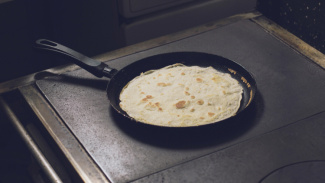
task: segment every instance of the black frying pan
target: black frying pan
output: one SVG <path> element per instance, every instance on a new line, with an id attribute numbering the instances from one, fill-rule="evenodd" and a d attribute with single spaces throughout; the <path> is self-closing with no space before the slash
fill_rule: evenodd
<path id="1" fill-rule="evenodd" d="M 94 60 L 55 42 L 44 39 L 36 40 L 37 48 L 58 52 L 69 56 L 73 58 L 75 64 L 76 64 L 98 77 L 102 77 L 104 76 L 110 78 L 107 88 L 107 96 L 112 107 L 119 113 L 130 119 L 135 120 L 124 111 L 120 108 L 119 104 L 120 102 L 119 97 L 120 93 L 125 85 L 134 78 L 144 72 L 151 70 L 159 69 L 172 64 L 179 63 L 189 66 L 194 66 L 207 67 L 211 66 L 217 70 L 226 73 L 230 73 L 232 77 L 238 81 L 243 88 L 242 100 L 239 108 L 236 114 L 244 110 L 251 102 L 254 97 L 256 90 L 256 82 L 250 73 L 240 65 L 228 59 L 215 55 L 197 52 L 178 52 L 166 53 L 152 56 L 136 61 L 129 65 L 118 71 L 101 62 Z"/>

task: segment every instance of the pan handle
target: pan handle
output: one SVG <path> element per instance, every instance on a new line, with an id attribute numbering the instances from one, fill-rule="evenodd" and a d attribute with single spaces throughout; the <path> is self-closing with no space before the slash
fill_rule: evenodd
<path id="1" fill-rule="evenodd" d="M 105 76 L 109 78 L 110 78 L 118 71 L 115 69 L 111 68 L 106 64 L 102 62 L 95 60 L 75 51 L 67 47 L 53 41 L 52 41 L 45 39 L 39 39 L 36 41 L 37 47 L 35 48 L 52 51 L 67 55 L 68 56 L 73 58 L 74 63 L 86 70 L 94 75 L 98 77 L 102 77 Z"/>

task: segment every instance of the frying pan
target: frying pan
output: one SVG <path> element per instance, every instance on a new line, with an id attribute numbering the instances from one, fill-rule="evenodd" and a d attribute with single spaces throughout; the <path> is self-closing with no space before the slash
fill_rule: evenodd
<path id="1" fill-rule="evenodd" d="M 107 86 L 107 96 L 112 107 L 120 114 L 132 120 L 136 120 L 128 115 L 119 105 L 120 102 L 119 97 L 120 93 L 126 84 L 134 78 L 138 76 L 143 72 L 151 70 L 159 69 L 172 64 L 179 63 L 189 66 L 212 67 L 218 71 L 231 74 L 232 77 L 238 81 L 243 88 L 243 91 L 241 103 L 236 115 L 241 112 L 246 108 L 247 108 L 252 101 L 256 92 L 256 82 L 252 75 L 244 68 L 240 65 L 223 57 L 211 54 L 199 52 L 174 52 L 155 55 L 141 59 L 130 64 L 118 71 L 117 69 L 111 68 L 104 63 L 85 56 L 71 49 L 52 41 L 44 39 L 40 39 L 36 41 L 37 48 L 61 53 L 73 58 L 74 63 L 78 65 L 89 72 L 98 77 L 104 77 L 111 78 Z"/>

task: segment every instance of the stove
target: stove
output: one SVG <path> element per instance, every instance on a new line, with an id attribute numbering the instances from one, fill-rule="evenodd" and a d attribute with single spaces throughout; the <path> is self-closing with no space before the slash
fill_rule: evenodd
<path id="1" fill-rule="evenodd" d="M 325 126 L 325 98 L 321 97 L 325 92 L 325 73 L 323 69 L 306 57 L 300 54 L 286 44 L 267 32 L 260 26 L 249 19 L 241 20 L 182 39 L 111 60 L 106 62 L 111 67 L 119 69 L 139 59 L 162 53 L 182 51 L 203 52 L 222 56 L 238 63 L 252 73 L 257 83 L 257 93 L 251 105 L 243 112 L 231 119 L 211 125 L 193 128 L 166 128 L 144 125 L 128 120 L 113 110 L 107 99 L 105 90 L 109 79 L 98 79 L 81 69 L 57 75 L 49 76 L 36 82 L 38 89 L 80 144 L 85 151 L 107 178 L 112 182 L 261 182 L 267 182 L 267 177 L 277 170 L 287 166 L 304 162 L 325 160 L 325 138 L 324 134 Z M 290 175 L 298 175 L 305 172 L 303 168 L 298 168 L 298 172 Z M 324 181 L 324 176 L 320 176 L 318 180 Z"/>

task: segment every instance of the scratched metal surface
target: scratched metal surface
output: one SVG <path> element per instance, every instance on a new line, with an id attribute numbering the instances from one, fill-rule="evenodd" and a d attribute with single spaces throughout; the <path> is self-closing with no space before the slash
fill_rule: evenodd
<path id="1" fill-rule="evenodd" d="M 256 24 L 248 20 L 243 20 L 232 24 L 185 39 L 117 59 L 107 63 L 113 67 L 119 69 L 130 63 L 142 58 L 159 53 L 179 51 L 196 51 L 216 54 L 232 60 L 242 65 L 253 74 L 257 82 L 258 91 L 252 104 L 245 112 L 230 120 L 211 126 L 187 129 L 175 129 L 151 127 L 134 123 L 118 115 L 110 106 L 106 98 L 105 89 L 108 79 L 97 79 L 83 70 L 78 70 L 58 76 L 54 76 L 38 81 L 37 85 L 91 156 L 112 182 L 127 182 L 140 179 L 150 174 L 205 156 L 210 156 L 213 152 L 221 151 L 240 144 L 245 141 L 287 125 L 325 110 L 325 98 L 321 97 L 325 91 L 325 74 L 324 70 L 273 37 Z M 203 168 L 198 165 L 197 169 Z"/>
<path id="2" fill-rule="evenodd" d="M 227 182 L 256 183 L 305 183 L 309 182 L 316 183 L 325 183 L 325 177 L 324 173 L 325 169 L 325 137 L 324 133 L 325 127 L 325 112 L 318 114 L 296 122 L 282 128 L 249 140 L 221 151 L 218 151 L 210 155 L 199 158 L 188 163 L 182 164 L 152 175 L 145 177 L 133 182 L 137 183 L 158 182 L 204 182 L 223 183 Z"/>

